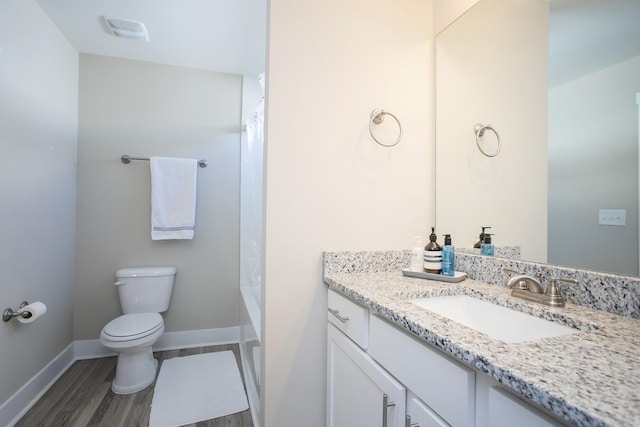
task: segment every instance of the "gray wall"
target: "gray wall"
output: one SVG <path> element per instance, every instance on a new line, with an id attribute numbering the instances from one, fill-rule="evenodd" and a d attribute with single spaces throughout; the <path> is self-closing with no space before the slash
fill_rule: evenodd
<path id="1" fill-rule="evenodd" d="M 78 169 L 78 222 L 76 285 L 74 296 L 74 339 L 97 339 L 103 325 L 121 313 L 113 281 L 116 269 L 128 266 L 175 265 L 178 270 L 171 306 L 165 314 L 166 331 L 177 331 L 238 326 L 239 278 L 239 155 L 242 77 L 238 76 L 85 54 L 80 54 Z M 146 157 L 153 155 L 208 159 L 209 167 L 198 170 L 198 191 L 195 238 L 191 241 L 152 241 L 150 237 L 150 175 L 148 162 L 120 163 L 122 154 Z"/>
<path id="2" fill-rule="evenodd" d="M 20 324 L 15 320 L 5 324 L 0 322 L 0 405 L 72 342 L 72 300 L 75 246 L 75 226 L 78 54 L 33 0 L 5 0 L 0 3 L 0 222 L 0 306 L 16 308 L 22 300 L 45 302 L 48 310 L 44 317 L 31 324 Z"/>
<path id="3" fill-rule="evenodd" d="M 549 95 L 549 263 L 637 276 L 638 272 L 638 107 L 635 94 L 640 92 L 640 56 L 630 59 L 551 89 Z M 626 227 L 598 225 L 598 209 L 626 209 Z"/>

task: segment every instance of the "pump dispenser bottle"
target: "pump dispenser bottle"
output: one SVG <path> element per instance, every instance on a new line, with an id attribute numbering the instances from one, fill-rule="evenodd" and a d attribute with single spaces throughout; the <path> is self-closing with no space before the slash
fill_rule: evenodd
<path id="1" fill-rule="evenodd" d="M 485 239 L 486 235 L 485 230 L 492 227 L 488 226 L 484 226 L 480 228 L 482 228 L 482 231 L 479 236 L 479 241 L 474 244 L 473 248 L 477 249 L 481 249 L 481 246 Z"/>
<path id="2" fill-rule="evenodd" d="M 455 249 L 452 243 L 450 234 L 445 234 L 444 245 L 442 248 L 442 275 L 449 276 L 453 277 L 455 273 Z"/>
<path id="3" fill-rule="evenodd" d="M 414 238 L 415 244 L 411 251 L 410 258 L 410 270 L 416 272 L 422 272 L 424 267 L 424 253 L 423 240 L 421 236 L 415 236 Z"/>
<path id="4" fill-rule="evenodd" d="M 442 271 L 442 250 L 440 246 L 436 241 L 437 237 L 435 233 L 435 227 L 431 227 L 432 232 L 429 237 L 430 239 L 429 243 L 425 246 L 424 251 L 424 272 L 436 274 L 440 274 Z"/>
<path id="5" fill-rule="evenodd" d="M 481 253 L 482 255 L 486 255 L 493 256 L 494 254 L 494 245 L 492 244 L 492 240 L 491 238 L 492 234 L 486 233 L 485 236 L 484 243 L 482 243 L 481 248 Z"/>

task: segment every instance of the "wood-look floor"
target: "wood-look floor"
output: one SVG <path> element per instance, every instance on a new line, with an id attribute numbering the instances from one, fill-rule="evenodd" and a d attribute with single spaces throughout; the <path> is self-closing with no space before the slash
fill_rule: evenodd
<path id="1" fill-rule="evenodd" d="M 27 413 L 22 418 L 15 427 L 79 427 L 92 426 L 119 427 L 148 426 L 151 406 L 155 383 L 140 392 L 126 395 L 119 395 L 112 392 L 110 386 L 115 375 L 116 357 L 76 361 Z M 154 356 L 158 361 L 160 369 L 163 360 L 175 357 L 218 351 L 233 350 L 244 383 L 238 344 L 232 344 L 189 349 L 156 352 Z M 253 427 L 250 411 L 246 410 L 240 413 L 187 425 L 191 427 Z"/>

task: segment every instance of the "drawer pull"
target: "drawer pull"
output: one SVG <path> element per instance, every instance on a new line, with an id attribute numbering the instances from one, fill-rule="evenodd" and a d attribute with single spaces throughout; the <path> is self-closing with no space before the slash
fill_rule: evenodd
<path id="1" fill-rule="evenodd" d="M 349 319 L 349 317 L 341 316 L 339 313 L 339 311 L 334 309 L 328 308 L 328 311 L 332 314 L 340 321 L 343 323 L 346 323 Z"/>
<path id="2" fill-rule="evenodd" d="M 419 424 L 420 423 L 411 423 L 411 417 L 410 415 L 406 415 L 405 420 L 405 427 L 420 427 Z"/>
<path id="3" fill-rule="evenodd" d="M 395 402 L 390 402 L 387 393 L 383 394 L 383 406 L 382 423 L 382 427 L 387 427 L 388 425 L 388 408 L 396 405 Z"/>

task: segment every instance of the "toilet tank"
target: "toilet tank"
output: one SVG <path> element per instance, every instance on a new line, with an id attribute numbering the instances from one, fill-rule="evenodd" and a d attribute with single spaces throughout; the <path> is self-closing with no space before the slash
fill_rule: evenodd
<path id="1" fill-rule="evenodd" d="M 115 283 L 117 288 L 120 301 L 121 309 L 124 314 L 154 312 L 161 313 L 168 309 L 171 297 L 176 271 L 176 267 L 145 267 L 125 268 L 117 270 L 116 275 L 117 279 Z"/>

